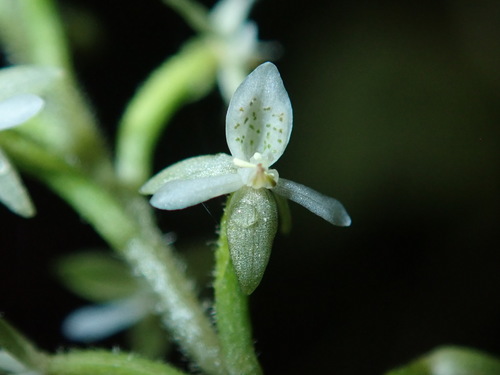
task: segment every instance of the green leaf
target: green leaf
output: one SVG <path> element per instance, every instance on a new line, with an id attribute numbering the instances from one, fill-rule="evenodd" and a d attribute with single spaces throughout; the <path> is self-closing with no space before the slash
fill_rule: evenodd
<path id="1" fill-rule="evenodd" d="M 442 347 L 436 349 L 427 355 L 413 362 L 406 366 L 390 371 L 385 375 L 496 375 L 500 374 L 500 360 L 488 354 L 472 349 L 460 347 Z"/>
<path id="2" fill-rule="evenodd" d="M 89 351 L 74 351 L 64 354 L 59 354 L 52 357 L 48 364 L 45 375 L 181 375 L 185 373 L 169 365 L 163 363 L 151 361 L 129 353 L 119 352 L 115 351 L 111 352 L 102 350 L 91 350 Z"/>
<path id="3" fill-rule="evenodd" d="M 95 251 L 87 251 L 66 256 L 62 258 L 57 262 L 56 269 L 58 276 L 62 281 L 71 291 L 80 296 L 94 302 L 106 302 L 112 300 L 116 300 L 128 297 L 137 292 L 140 288 L 140 282 L 130 272 L 129 268 L 120 260 L 106 253 Z"/>
<path id="4" fill-rule="evenodd" d="M 227 206 L 227 236 L 232 262 L 242 290 L 247 294 L 251 294 L 259 284 L 262 278 L 269 259 L 278 223 L 276 203 L 272 194 L 267 188 L 257 189 L 245 186 L 234 193 Z"/>
<path id="5" fill-rule="evenodd" d="M 36 369 L 42 369 L 46 358 L 43 353 L 38 351 L 32 343 L 2 318 L 0 316 L 0 348 L 6 351 L 22 364 L 29 368 Z"/>

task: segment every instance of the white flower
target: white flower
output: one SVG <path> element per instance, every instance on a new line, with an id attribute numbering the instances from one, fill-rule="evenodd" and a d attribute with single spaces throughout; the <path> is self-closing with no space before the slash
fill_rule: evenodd
<path id="1" fill-rule="evenodd" d="M 257 25 L 253 22 L 246 19 L 255 0 L 221 0 L 215 5 L 210 13 L 210 24 L 214 34 L 211 39 L 217 52 L 219 61 L 218 78 L 219 87 L 224 98 L 229 102 L 235 90 L 244 79 L 251 67 L 255 66 L 256 62 L 262 59 L 262 55 L 266 55 L 266 44 L 258 41 L 258 30 Z"/>
<path id="2" fill-rule="evenodd" d="M 303 185 L 281 178 L 276 170 L 270 168 L 282 155 L 289 141 L 292 129 L 292 107 L 277 68 L 269 61 L 256 68 L 237 89 L 230 102 L 226 119 L 226 136 L 231 155 L 223 154 L 199 156 L 182 161 L 163 170 L 144 185 L 140 192 L 153 195 L 150 203 L 159 209 L 174 210 L 182 209 L 221 195 L 235 192 L 227 208 L 229 213 L 227 232 L 232 260 L 243 290 L 250 294 L 259 283 L 268 260 L 277 226 L 277 212 L 276 203 L 271 192 L 296 202 L 334 225 L 349 226 L 352 221 L 340 202 L 317 192 Z"/>
<path id="3" fill-rule="evenodd" d="M 31 217 L 34 213 L 34 208 L 24 186 L 21 181 L 17 173 L 4 153 L 0 150 L 0 200 L 10 209 L 14 212 L 25 217 Z M 8 129 L 22 124 L 41 111 L 44 105 L 44 101 L 39 96 L 31 94 L 17 94 L 0 101 L 0 130 Z"/>

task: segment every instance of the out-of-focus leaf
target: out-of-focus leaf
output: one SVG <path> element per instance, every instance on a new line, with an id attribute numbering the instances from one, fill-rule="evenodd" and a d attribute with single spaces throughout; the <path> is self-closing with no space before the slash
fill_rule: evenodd
<path id="1" fill-rule="evenodd" d="M 162 323 L 158 316 L 150 314 L 141 320 L 135 325 L 131 327 L 127 334 L 130 345 L 132 351 L 150 359 L 159 359 L 165 357 L 165 355 L 169 350 L 171 345 L 166 330 L 161 327 Z"/>
<path id="2" fill-rule="evenodd" d="M 500 360 L 488 354 L 473 349 L 458 347 L 441 347 L 431 352 L 427 355 L 413 362 L 406 366 L 390 371 L 385 375 L 496 375 L 500 374 Z"/>
<path id="3" fill-rule="evenodd" d="M 134 278 L 127 267 L 120 260 L 105 253 L 94 251 L 88 251 L 67 256 L 59 260 L 56 266 L 56 270 L 59 277 L 65 285 L 67 287 L 76 294 L 91 301 L 98 302 L 103 302 L 125 298 L 137 292 L 140 288 L 140 284 L 138 279 Z"/>

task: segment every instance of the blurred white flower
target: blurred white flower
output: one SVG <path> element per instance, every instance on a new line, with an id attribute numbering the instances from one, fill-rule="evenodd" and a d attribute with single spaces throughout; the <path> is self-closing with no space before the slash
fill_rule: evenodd
<path id="1" fill-rule="evenodd" d="M 35 212 L 34 207 L 25 188 L 20 179 L 19 176 L 6 156 L 0 148 L 0 201 L 14 212 L 22 216 L 27 217 L 33 216 Z M 23 93 L 8 97 L 0 101 L 0 130 L 5 130 L 22 124 L 40 112 L 44 105 L 44 101 L 39 96 L 27 93 Z"/>
<path id="2" fill-rule="evenodd" d="M 88 343 L 101 340 L 128 328 L 141 320 L 153 311 L 153 298 L 145 294 L 136 294 L 127 298 L 106 303 L 89 305 L 77 309 L 68 315 L 64 321 L 62 326 L 63 334 L 68 338 L 74 341 Z"/>

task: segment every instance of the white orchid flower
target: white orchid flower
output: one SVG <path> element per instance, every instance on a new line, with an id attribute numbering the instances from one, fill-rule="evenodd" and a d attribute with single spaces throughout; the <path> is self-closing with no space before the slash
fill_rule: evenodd
<path id="1" fill-rule="evenodd" d="M 210 13 L 210 23 L 214 32 L 214 36 L 212 41 L 219 57 L 218 82 L 222 96 L 229 102 L 234 92 L 239 85 L 245 78 L 248 72 L 266 53 L 266 44 L 258 41 L 258 29 L 256 23 L 247 20 L 248 15 L 255 1 L 256 0 L 220 0 L 213 8 Z"/>
<path id="2" fill-rule="evenodd" d="M 19 176 L 4 153 L 0 150 L 0 201 L 4 203 L 9 209 L 18 214 L 27 217 L 33 216 L 35 211 L 32 203 L 24 186 L 21 181 Z M 17 94 L 0 101 L 0 130 L 5 130 L 22 124 L 40 112 L 44 105 L 44 101 L 39 96 L 31 94 Z"/>
<path id="3" fill-rule="evenodd" d="M 273 239 L 277 229 L 277 211 L 274 193 L 298 203 L 334 225 L 349 226 L 352 221 L 340 202 L 317 192 L 303 185 L 281 178 L 276 170 L 270 168 L 282 155 L 289 141 L 292 129 L 292 107 L 278 70 L 274 64 L 267 62 L 256 68 L 237 89 L 229 105 L 226 120 L 226 136 L 231 155 L 223 154 L 199 156 L 182 161 L 163 170 L 144 185 L 140 192 L 153 195 L 150 203 L 155 207 L 167 210 L 176 210 L 185 208 L 224 194 L 234 193 L 227 207 L 227 235 L 232 260 L 243 291 L 250 294 L 260 282 L 269 257 Z"/>

